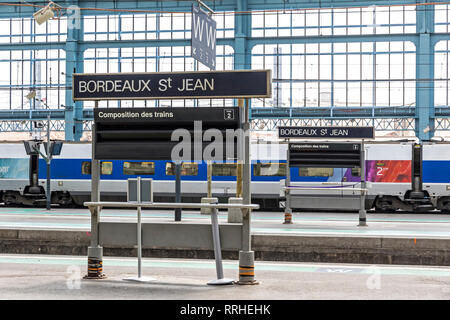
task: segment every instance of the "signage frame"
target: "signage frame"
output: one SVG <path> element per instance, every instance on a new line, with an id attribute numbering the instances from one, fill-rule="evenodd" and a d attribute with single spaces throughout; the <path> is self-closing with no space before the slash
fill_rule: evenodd
<path id="1" fill-rule="evenodd" d="M 204 148 L 213 142 L 203 139 L 204 132 L 210 128 L 218 129 L 226 137 L 226 130 L 236 130 L 240 128 L 243 116 L 241 107 L 227 107 L 197 108 L 196 112 L 192 112 L 191 108 L 155 107 L 141 107 L 137 108 L 94 108 L 94 118 L 95 132 L 93 136 L 94 145 L 92 157 L 96 160 L 126 160 L 130 158 L 137 160 L 171 160 L 171 152 L 167 148 L 171 149 L 181 142 L 171 140 L 171 130 L 180 129 L 187 130 L 193 143 L 190 153 L 190 158 L 183 157 L 182 162 L 193 162 L 211 160 L 203 157 Z M 222 159 L 215 159 L 225 162 L 237 158 L 239 146 L 237 142 L 230 143 L 226 141 L 222 147 Z M 196 159 L 196 147 L 201 148 L 201 159 Z M 234 158 L 229 158 L 228 148 L 232 148 Z M 201 141 L 195 141 L 197 133 L 201 133 Z M 124 116 L 114 117 L 117 113 L 123 113 Z M 231 112 L 233 117 L 229 119 L 227 111 Z M 195 122 L 200 122 L 201 128 L 196 127 Z M 163 114 L 155 117 L 156 113 Z M 104 117 L 99 115 L 103 113 Z"/>
<path id="2" fill-rule="evenodd" d="M 301 167 L 322 168 L 326 168 L 330 167 L 335 168 L 346 168 L 361 167 L 362 151 L 363 146 L 362 142 L 289 142 L 288 149 L 289 167 Z M 354 165 L 338 163 L 341 161 L 351 161 L 356 160 Z M 346 155 L 341 158 L 332 157 L 337 154 Z M 358 159 L 353 159 L 352 155 L 358 155 Z M 336 162 L 327 161 L 330 157 Z M 324 162 L 320 164 L 312 163 L 317 161 Z M 296 162 L 308 162 L 306 163 L 298 164 Z M 303 157 L 307 159 L 303 161 Z"/>
<path id="3" fill-rule="evenodd" d="M 363 140 L 371 139 L 375 139 L 375 128 L 371 126 L 369 127 L 353 127 L 349 126 L 345 127 L 331 126 L 333 127 L 308 127 L 304 126 L 300 127 L 292 126 L 278 126 L 278 138 L 281 139 L 328 139 L 332 140 L 343 139 L 365 139 Z M 357 132 L 349 136 L 335 136 L 335 137 L 328 135 L 330 134 L 324 135 L 281 135 L 281 130 L 284 129 L 310 130 L 315 130 L 319 132 L 326 129 L 328 134 L 330 130 L 352 130 Z M 370 129 L 370 135 L 357 135 L 358 131 L 369 131 Z"/>
<path id="4" fill-rule="evenodd" d="M 213 71 L 196 71 L 188 72 L 184 71 L 174 72 L 141 72 L 107 73 L 74 73 L 72 76 L 72 97 L 73 101 L 92 101 L 115 100 L 176 100 L 199 99 L 237 99 L 260 98 L 270 98 L 272 95 L 272 89 L 271 82 L 272 80 L 271 69 L 243 70 L 233 70 L 225 71 L 227 70 Z M 76 77 L 81 76 L 112 76 L 143 75 L 156 76 L 167 75 L 168 77 L 171 75 L 192 75 L 215 74 L 226 73 L 238 75 L 240 73 L 261 73 L 265 73 L 265 79 L 266 89 L 264 94 L 252 94 L 214 95 L 202 96 L 204 95 L 180 96 L 163 96 L 159 95 L 140 97 L 131 96 L 115 97 L 103 97 L 83 98 L 75 97 L 75 90 Z"/>

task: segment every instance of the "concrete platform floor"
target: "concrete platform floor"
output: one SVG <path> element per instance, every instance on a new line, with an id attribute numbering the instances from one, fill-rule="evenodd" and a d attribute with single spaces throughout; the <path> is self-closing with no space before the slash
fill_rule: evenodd
<path id="1" fill-rule="evenodd" d="M 74 299 L 115 299 L 206 300 L 238 300 L 243 299 L 248 300 L 261 299 L 266 300 L 341 299 L 375 299 L 418 299 L 422 300 L 433 299 L 450 300 L 450 268 L 446 267 L 393 266 L 381 265 L 331 264 L 272 262 L 257 261 L 255 265 L 256 278 L 260 281 L 260 285 L 250 286 L 229 285 L 225 286 L 208 286 L 206 282 L 215 278 L 215 260 L 143 259 L 143 275 L 154 277 L 156 281 L 148 283 L 136 283 L 124 281 L 124 277 L 137 276 L 137 258 L 104 257 L 104 271 L 109 278 L 102 280 L 81 280 L 87 269 L 87 257 L 0 254 L 0 299 L 5 300 L 26 299 L 55 299 L 59 300 Z M 237 280 L 238 275 L 238 261 L 224 261 L 225 277 Z"/>

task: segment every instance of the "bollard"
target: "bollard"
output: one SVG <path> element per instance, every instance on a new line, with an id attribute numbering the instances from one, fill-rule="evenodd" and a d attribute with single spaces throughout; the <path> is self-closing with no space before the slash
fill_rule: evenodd
<path id="1" fill-rule="evenodd" d="M 218 198 L 214 197 L 210 198 L 206 197 L 202 197 L 204 198 L 201 198 L 201 203 L 205 203 L 212 204 L 218 203 Z M 212 210 L 208 208 L 200 208 L 202 216 L 203 215 L 210 215 Z"/>
<path id="2" fill-rule="evenodd" d="M 102 259 L 103 253 L 103 248 L 99 246 L 95 247 L 88 247 L 88 270 L 87 275 L 82 278 L 85 279 L 104 279 L 107 277 L 106 276 L 103 272 L 103 263 Z"/>
<path id="3" fill-rule="evenodd" d="M 292 211 L 290 209 L 286 209 L 288 210 L 285 210 L 284 220 L 283 224 L 290 224 L 294 223 L 292 221 Z"/>
<path id="4" fill-rule="evenodd" d="M 230 223 L 242 223 L 243 220 L 242 211 L 240 208 L 229 208 L 228 211 L 228 218 L 227 222 Z M 243 199 L 241 198 L 231 197 L 228 199 L 228 203 L 231 204 L 241 204 L 243 203 Z"/>
<path id="5" fill-rule="evenodd" d="M 286 189 L 285 194 L 286 199 L 285 206 L 285 211 L 284 220 L 283 224 L 292 224 L 292 211 L 290 202 L 291 198 L 290 191 L 289 189 Z"/>
<path id="6" fill-rule="evenodd" d="M 239 251 L 239 281 L 235 282 L 235 284 L 244 285 L 256 285 L 260 283 L 255 279 L 254 256 L 254 251 Z"/>

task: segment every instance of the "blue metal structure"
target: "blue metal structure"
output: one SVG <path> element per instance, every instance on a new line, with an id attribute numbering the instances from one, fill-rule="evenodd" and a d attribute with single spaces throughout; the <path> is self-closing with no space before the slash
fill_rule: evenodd
<path id="1" fill-rule="evenodd" d="M 215 18 L 218 22 L 218 69 L 272 68 L 278 71 L 272 80 L 278 92 L 275 99 L 256 100 L 252 102 L 251 117 L 254 129 L 273 129 L 279 125 L 315 125 L 320 124 L 373 125 L 379 130 L 414 130 L 419 140 L 430 140 L 437 130 L 450 130 L 449 84 L 448 61 L 450 35 L 448 28 L 450 24 L 447 1 L 441 0 L 346 1 L 342 0 L 214 0 L 204 2 L 216 12 Z M 10 22 L 9 30 L 0 26 L 0 71 L 9 70 L 10 76 L 0 84 L 0 131 L 30 131 L 30 120 L 45 120 L 50 111 L 53 130 L 64 130 L 66 140 L 78 141 L 89 126 L 92 114 L 89 103 L 73 102 L 71 90 L 72 73 L 79 72 L 159 71 L 194 70 L 203 68 L 190 59 L 190 10 L 195 1 L 105 0 L 62 0 L 54 2 L 63 7 L 60 18 L 38 27 L 31 16 L 48 2 L 40 0 L 10 0 L 6 2 L 0 1 L 0 24 Z M 29 103 L 23 98 L 30 90 L 38 90 L 42 97 L 45 91 L 45 108 L 34 100 Z M 176 105 L 180 102 L 151 101 L 144 105 Z M 211 105 L 231 105 L 234 101 L 207 101 Z M 204 105 L 199 101 L 183 101 L 180 105 Z M 436 57 L 446 62 L 437 64 Z M 130 106 L 139 105 L 134 102 L 127 102 Z"/>

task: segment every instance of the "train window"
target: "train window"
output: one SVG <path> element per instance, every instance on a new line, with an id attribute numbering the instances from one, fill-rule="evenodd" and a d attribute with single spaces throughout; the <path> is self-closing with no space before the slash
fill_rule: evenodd
<path id="1" fill-rule="evenodd" d="M 215 176 L 236 176 L 236 164 L 234 163 L 230 163 L 221 164 L 213 163 L 212 166 L 212 175 Z"/>
<path id="2" fill-rule="evenodd" d="M 123 174 L 126 175 L 154 175 L 155 173 L 155 163 L 153 162 L 124 162 L 123 165 Z"/>
<path id="3" fill-rule="evenodd" d="M 358 166 L 357 168 L 352 168 L 351 171 L 351 175 L 354 176 L 360 176 L 361 174 L 361 170 Z"/>
<path id="4" fill-rule="evenodd" d="M 82 164 L 82 174 L 85 175 L 90 175 L 91 173 L 91 162 L 89 161 L 83 161 Z"/>
<path id="5" fill-rule="evenodd" d="M 101 174 L 104 175 L 110 175 L 112 174 L 113 166 L 112 162 L 101 162 Z M 86 161 L 82 162 L 82 174 L 86 175 L 90 175 L 91 173 L 91 162 L 89 161 Z"/>
<path id="6" fill-rule="evenodd" d="M 259 163 L 255 164 L 253 168 L 253 172 L 254 176 L 285 176 L 286 174 L 286 163 L 279 163 L 276 162 L 272 163 Z"/>
<path id="7" fill-rule="evenodd" d="M 333 172 L 334 172 L 333 168 L 299 168 L 299 176 L 304 176 L 306 177 L 311 176 L 328 177 L 333 176 Z"/>
<path id="8" fill-rule="evenodd" d="M 184 176 L 194 176 L 198 175 L 198 164 L 196 163 L 186 162 L 181 164 L 181 175 Z M 175 175 L 175 164 L 173 163 L 166 163 L 166 175 Z"/>
<path id="9" fill-rule="evenodd" d="M 113 163 L 111 162 L 101 162 L 101 174 L 104 175 L 111 175 L 113 170 Z"/>

